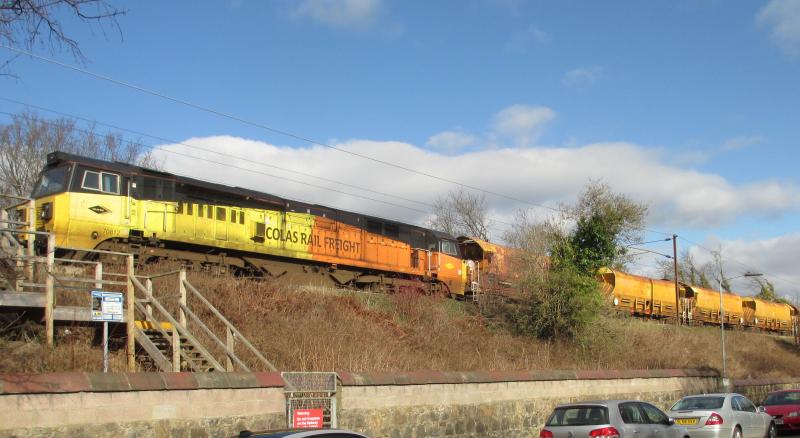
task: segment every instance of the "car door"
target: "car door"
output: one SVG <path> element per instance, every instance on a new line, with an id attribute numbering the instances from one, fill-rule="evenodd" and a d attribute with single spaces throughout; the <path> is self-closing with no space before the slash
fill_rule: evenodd
<path id="1" fill-rule="evenodd" d="M 647 422 L 638 402 L 625 402 L 619 404 L 619 410 L 620 416 L 624 424 L 625 431 L 621 431 L 623 437 L 640 438 L 658 438 L 653 434 L 653 430 Z"/>
<path id="2" fill-rule="evenodd" d="M 767 417 L 766 415 L 762 415 L 758 412 L 754 403 L 745 397 L 741 395 L 740 405 L 745 412 L 749 415 L 752 435 L 753 438 L 761 438 L 766 435 L 768 423 L 765 421 Z"/>
<path id="3" fill-rule="evenodd" d="M 654 438 L 674 438 L 676 428 L 671 424 L 669 422 L 668 416 L 656 407 L 648 403 L 642 402 L 639 405 L 644 415 L 644 418 L 648 425 Z"/>

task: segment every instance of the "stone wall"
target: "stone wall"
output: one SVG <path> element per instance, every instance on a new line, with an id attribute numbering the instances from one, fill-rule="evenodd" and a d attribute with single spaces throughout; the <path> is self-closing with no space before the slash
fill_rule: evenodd
<path id="1" fill-rule="evenodd" d="M 800 389 L 800 378 L 792 378 L 788 379 L 757 379 L 735 380 L 732 382 L 734 391 L 746 396 L 758 405 L 760 404 L 769 392 L 785 389 Z"/>
<path id="2" fill-rule="evenodd" d="M 0 437 L 190 437 L 232 436 L 243 430 L 259 430 L 286 427 L 283 381 L 278 373 L 52 373 L 39 375 L 0 375 Z"/>
<path id="3" fill-rule="evenodd" d="M 474 373 L 467 375 L 452 373 L 379 374 L 361 375 L 341 374 L 343 386 L 340 408 L 340 425 L 377 437 L 403 437 L 418 438 L 439 436 L 456 437 L 536 437 L 551 411 L 557 404 L 585 400 L 614 399 L 642 399 L 666 408 L 683 395 L 715 391 L 719 385 L 716 373 L 682 370 L 659 370 L 655 371 L 587 371 L 570 372 L 558 371 L 503 373 Z"/>
<path id="4" fill-rule="evenodd" d="M 718 378 L 713 372 L 684 370 L 652 370 L 648 371 L 542 371 L 520 372 L 428 372 L 381 374 L 340 373 L 341 385 L 337 401 L 339 426 L 363 432 L 372 437 L 537 437 L 543 423 L 555 404 L 589 399 L 628 398 L 649 400 L 664 408 L 683 395 L 717 390 Z M 40 375 L 0 374 L 0 437 L 65 436 L 92 436 L 183 437 L 232 436 L 245 429 L 258 430 L 284 427 L 286 423 L 283 384 L 279 373 L 53 373 Z M 734 381 L 736 389 L 757 401 L 771 389 L 799 386 L 800 378 L 781 381 Z"/>

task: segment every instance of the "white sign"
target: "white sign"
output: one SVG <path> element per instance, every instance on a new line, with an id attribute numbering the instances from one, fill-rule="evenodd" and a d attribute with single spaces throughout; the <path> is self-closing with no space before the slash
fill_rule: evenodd
<path id="1" fill-rule="evenodd" d="M 91 306 L 92 321 L 114 321 L 121 322 L 123 317 L 123 294 L 118 292 L 92 291 L 91 296 L 92 299 Z"/>

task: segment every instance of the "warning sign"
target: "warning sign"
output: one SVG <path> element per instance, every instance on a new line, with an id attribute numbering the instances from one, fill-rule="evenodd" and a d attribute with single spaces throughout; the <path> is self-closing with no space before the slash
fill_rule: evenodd
<path id="1" fill-rule="evenodd" d="M 323 428 L 323 409 L 298 409 L 293 412 L 293 427 L 298 429 L 305 428 Z"/>

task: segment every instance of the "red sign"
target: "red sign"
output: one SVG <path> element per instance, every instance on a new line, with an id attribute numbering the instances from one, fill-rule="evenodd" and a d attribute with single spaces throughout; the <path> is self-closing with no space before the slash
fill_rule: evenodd
<path id="1" fill-rule="evenodd" d="M 305 428 L 323 428 L 323 409 L 298 409 L 293 412 L 293 427 L 298 429 Z"/>

